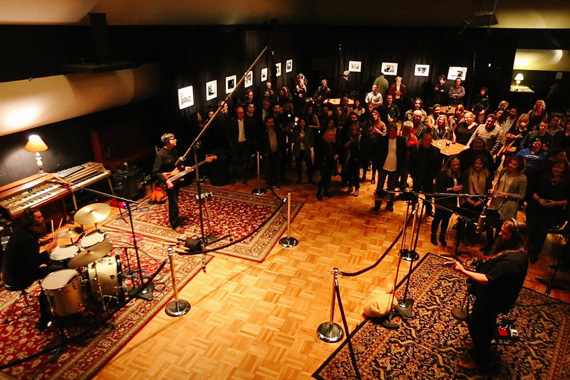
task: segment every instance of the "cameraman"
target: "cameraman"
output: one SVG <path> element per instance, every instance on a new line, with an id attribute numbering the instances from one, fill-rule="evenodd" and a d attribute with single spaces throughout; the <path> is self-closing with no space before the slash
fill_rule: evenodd
<path id="1" fill-rule="evenodd" d="M 462 368 L 469 369 L 484 368 L 488 365 L 490 344 L 496 327 L 496 319 L 500 313 L 506 313 L 513 307 L 521 289 L 528 270 L 528 256 L 524 248 L 525 244 L 526 226 L 512 218 L 503 223 L 498 237 L 495 241 L 490 255 L 477 267 L 476 271 L 466 269 L 462 264 L 455 262 L 450 264 L 453 269 L 466 275 L 470 280 L 469 292 L 476 297 L 468 322 L 469 331 L 473 344 L 465 343 L 464 347 L 471 350 L 472 360 L 458 360 L 457 365 Z"/>

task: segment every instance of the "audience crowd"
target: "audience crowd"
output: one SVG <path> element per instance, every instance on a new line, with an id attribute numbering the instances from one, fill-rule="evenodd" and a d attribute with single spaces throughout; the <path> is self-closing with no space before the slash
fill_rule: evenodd
<path id="1" fill-rule="evenodd" d="M 339 178 L 340 189 L 356 197 L 360 195 L 360 183 L 368 181 L 376 185 L 374 211 L 379 212 L 382 202 L 386 200 L 386 210 L 392 212 L 396 194 L 409 190 L 425 193 L 427 215 L 432 216 L 431 243 L 447 246 L 446 233 L 452 212 L 460 215 L 457 225 L 457 241 L 462 242 L 474 231 L 475 222 L 484 209 L 488 221 L 483 229 L 487 236 L 487 243 L 481 250 L 488 253 L 504 221 L 516 218 L 519 211 L 524 210 L 530 231 L 528 249 L 531 262 L 536 262 L 548 232 L 564 224 L 568 218 L 567 205 L 570 194 L 569 166 L 567 154 L 570 149 L 570 113 L 548 111 L 546 102 L 539 99 L 531 110 L 521 110 L 502 100 L 494 109 L 486 87 L 482 87 L 468 105 L 462 80 L 447 81 L 441 75 L 429 107 L 419 98 L 408 99 L 401 76 L 391 86 L 381 74 L 362 99 L 349 90 L 349 73 L 342 78 L 347 82 L 340 91 L 333 91 L 324 78 L 314 93 L 309 93 L 307 78 L 300 73 L 292 92 L 286 87 L 273 89 L 269 81 L 257 98 L 251 89 L 233 104 L 222 104 L 222 109 L 204 136 L 200 151 L 204 154 L 217 154 L 220 159 L 231 158 L 224 180 L 246 182 L 255 176 L 258 151 L 261 164 L 261 174 L 268 187 L 279 189 L 285 180 L 285 174 L 289 169 L 297 175 L 296 184 L 306 182 L 316 185 L 316 196 L 319 201 L 334 195 L 330 190 L 333 178 Z M 214 114 L 211 110 L 204 119 L 199 113 L 193 118 L 196 135 Z"/>

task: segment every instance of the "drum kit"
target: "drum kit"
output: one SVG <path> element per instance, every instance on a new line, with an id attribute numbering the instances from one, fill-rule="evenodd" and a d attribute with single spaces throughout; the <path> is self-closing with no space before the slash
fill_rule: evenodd
<path id="1" fill-rule="evenodd" d="M 123 302 L 125 297 L 125 291 L 122 281 L 123 276 L 120 256 L 107 256 L 113 250 L 113 245 L 109 239 L 106 232 L 97 228 L 97 224 L 103 221 L 111 212 L 111 206 L 101 203 L 96 203 L 83 207 L 75 213 L 74 221 L 82 226 L 82 227 L 70 227 L 66 230 L 57 234 L 59 239 L 69 239 L 70 243 L 55 248 L 49 256 L 52 261 L 66 268 L 50 273 L 41 282 L 41 286 L 47 297 L 50 308 L 55 318 L 64 317 L 83 312 L 87 304 L 86 300 L 89 295 L 106 310 L 111 301 Z M 94 225 L 95 229 L 85 234 L 83 226 Z"/>

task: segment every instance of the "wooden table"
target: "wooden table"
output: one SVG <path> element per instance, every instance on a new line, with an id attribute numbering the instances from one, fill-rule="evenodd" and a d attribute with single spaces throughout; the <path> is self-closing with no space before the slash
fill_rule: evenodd
<path id="1" fill-rule="evenodd" d="M 465 149 L 465 145 L 458 143 L 445 139 L 440 139 L 432 141 L 432 145 L 438 148 L 443 155 L 448 156 L 453 156 L 458 154 Z"/>

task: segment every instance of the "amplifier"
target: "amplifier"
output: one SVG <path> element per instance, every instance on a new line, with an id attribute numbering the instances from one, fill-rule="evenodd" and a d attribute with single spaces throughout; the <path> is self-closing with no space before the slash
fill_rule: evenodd
<path id="1" fill-rule="evenodd" d="M 129 199 L 134 200 L 144 197 L 146 188 L 143 170 L 140 168 L 134 167 L 130 167 L 127 169 L 118 171 L 117 173 L 113 174 L 113 179 L 115 192 L 118 196 Z"/>

